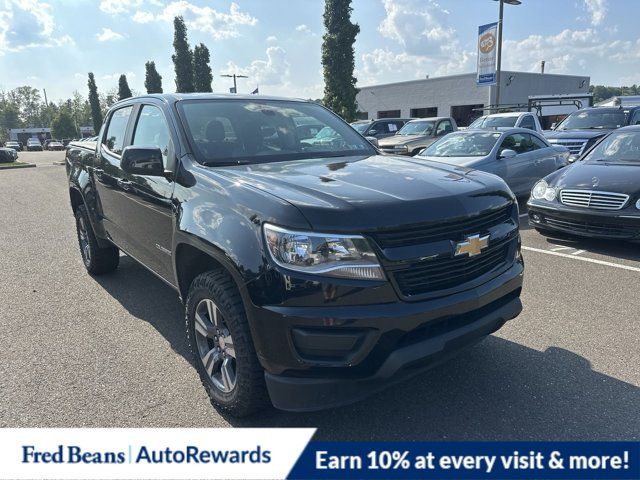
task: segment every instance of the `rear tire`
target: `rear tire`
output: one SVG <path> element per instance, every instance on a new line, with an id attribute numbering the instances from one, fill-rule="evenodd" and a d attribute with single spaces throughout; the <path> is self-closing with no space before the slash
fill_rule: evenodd
<path id="1" fill-rule="evenodd" d="M 195 278 L 191 285 L 186 303 L 186 333 L 194 364 L 213 405 L 237 417 L 247 416 L 262 409 L 270 404 L 264 377 L 264 372 L 258 360 L 252 340 L 246 315 L 241 297 L 232 279 L 225 271 L 220 269 L 204 273 Z"/>
<path id="2" fill-rule="evenodd" d="M 120 255 L 117 247 L 100 247 L 93 231 L 85 204 L 76 207 L 75 214 L 78 239 L 81 254 L 86 270 L 93 275 L 99 275 L 114 271 L 118 267 Z"/>

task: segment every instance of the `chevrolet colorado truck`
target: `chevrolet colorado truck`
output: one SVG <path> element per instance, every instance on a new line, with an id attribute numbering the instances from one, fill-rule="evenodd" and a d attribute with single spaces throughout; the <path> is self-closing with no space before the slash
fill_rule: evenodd
<path id="1" fill-rule="evenodd" d="M 70 143 L 66 155 L 70 200 L 75 217 L 80 250 L 86 271 L 95 276 L 117 269 L 121 252 L 132 257 L 176 290 L 185 305 L 185 330 L 199 376 L 214 405 L 240 417 L 256 411 L 270 402 L 278 408 L 293 411 L 315 410 L 350 403 L 423 370 L 493 332 L 520 313 L 523 272 L 516 200 L 504 182 L 496 176 L 469 169 L 405 157 L 383 156 L 348 124 L 322 106 L 304 101 L 255 96 L 200 94 L 163 94 L 126 99 L 111 107 L 96 142 Z M 300 141 L 295 124 L 300 116 L 337 132 L 333 142 L 316 144 Z"/>

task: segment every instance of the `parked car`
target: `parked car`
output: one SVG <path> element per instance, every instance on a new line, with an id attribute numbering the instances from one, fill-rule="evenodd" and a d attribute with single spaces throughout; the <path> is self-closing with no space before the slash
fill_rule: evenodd
<path id="1" fill-rule="evenodd" d="M 523 270 L 518 229 L 518 206 L 506 184 L 496 176 L 434 162 L 383 156 L 338 116 L 312 102 L 245 95 L 163 94 L 126 99 L 110 107 L 98 143 L 72 143 L 65 154 L 70 198 L 76 221 L 80 253 L 88 273 L 96 275 L 116 270 L 122 249 L 178 291 L 186 306 L 186 334 L 197 370 L 213 403 L 235 415 L 245 415 L 258 409 L 270 399 L 276 407 L 287 410 L 314 410 L 356 401 L 386 385 L 416 373 L 498 329 L 520 313 Z M 311 117 L 340 136 L 341 142 L 308 144 L 296 138 L 295 117 Z M 274 128 L 278 135 L 266 145 L 263 135 Z"/>
<path id="2" fill-rule="evenodd" d="M 407 122 L 401 130 L 395 136 L 386 138 L 379 142 L 379 147 L 382 152 L 387 154 L 402 155 L 407 155 L 411 156 L 416 154 L 439 138 L 458 129 L 455 120 L 450 117 L 433 117 L 431 118 L 417 119 Z"/>
<path id="3" fill-rule="evenodd" d="M 558 124 L 553 126 L 552 130 L 544 132 L 547 140 L 554 145 L 563 145 L 570 149 L 571 155 L 570 162 L 578 159 L 580 155 L 588 150 L 598 141 L 611 131 L 624 126 L 640 124 L 640 107 L 590 107 L 573 112 Z"/>
<path id="4" fill-rule="evenodd" d="M 43 151 L 43 147 L 39 139 L 35 138 L 29 138 L 27 141 L 27 151 Z"/>
<path id="5" fill-rule="evenodd" d="M 46 145 L 45 149 L 51 151 L 57 151 L 64 150 L 65 147 L 64 147 L 63 143 L 57 140 L 50 140 Z"/>
<path id="6" fill-rule="evenodd" d="M 549 235 L 560 232 L 583 237 L 635 240 L 640 240 L 640 125 L 622 127 L 610 133 L 581 158 L 570 166 L 546 177 L 534 186 L 528 204 L 529 220 L 531 225 L 542 234 Z"/>
<path id="7" fill-rule="evenodd" d="M 17 160 L 18 156 L 18 154 L 16 150 L 12 148 L 2 147 L 0 147 L 0 163 L 11 163 Z"/>
<path id="8" fill-rule="evenodd" d="M 7 141 L 5 145 L 6 148 L 11 148 L 17 151 L 22 151 L 22 144 L 16 141 Z"/>
<path id="9" fill-rule="evenodd" d="M 395 135 L 410 119 L 398 118 L 386 118 L 384 119 L 366 121 L 359 121 L 351 123 L 351 126 L 356 129 L 359 133 L 365 137 L 376 137 L 378 140 Z"/>
<path id="10" fill-rule="evenodd" d="M 482 129 L 466 130 L 450 134 L 440 139 L 414 158 L 436 161 L 492 173 L 502 178 L 517 197 L 528 196 L 534 184 L 543 177 L 567 165 L 569 152 L 566 147 L 552 146 L 541 136 L 531 130 L 519 128 L 512 128 L 499 131 Z"/>
<path id="11" fill-rule="evenodd" d="M 529 112 L 506 112 L 504 113 L 499 113 L 491 114 L 480 117 L 470 124 L 468 129 L 487 128 L 526 128 L 538 132 L 539 134 L 543 134 L 543 130 L 539 120 L 536 114 Z"/>

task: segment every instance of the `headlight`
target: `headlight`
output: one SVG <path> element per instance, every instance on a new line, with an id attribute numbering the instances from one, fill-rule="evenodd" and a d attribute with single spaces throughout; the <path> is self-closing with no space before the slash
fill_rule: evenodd
<path id="1" fill-rule="evenodd" d="M 544 198 L 545 193 L 548 186 L 548 184 L 543 179 L 535 184 L 532 190 L 532 195 L 534 199 L 540 199 Z"/>
<path id="2" fill-rule="evenodd" d="M 638 201 L 636 203 L 636 208 L 640 210 L 640 199 L 638 199 Z"/>
<path id="3" fill-rule="evenodd" d="M 375 254 L 366 240 L 360 236 L 324 234 L 319 233 L 291 231 L 265 223 L 264 233 L 268 251 L 275 263 L 282 267 L 299 272 L 341 278 L 368 280 L 384 280 L 385 276 Z"/>
<path id="4" fill-rule="evenodd" d="M 539 200 L 542 199 L 546 199 L 547 201 L 551 201 L 555 200 L 558 191 L 554 188 L 549 186 L 546 181 L 542 180 L 535 184 L 532 190 L 532 197 Z"/>
<path id="5" fill-rule="evenodd" d="M 404 145 L 396 145 L 394 148 L 394 150 L 399 151 L 408 151 L 408 146 Z"/>

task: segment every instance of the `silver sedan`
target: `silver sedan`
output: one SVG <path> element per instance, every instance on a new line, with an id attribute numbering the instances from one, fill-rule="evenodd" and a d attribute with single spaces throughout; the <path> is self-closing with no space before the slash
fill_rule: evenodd
<path id="1" fill-rule="evenodd" d="M 443 137 L 421 152 L 413 158 L 442 162 L 492 173 L 502 178 L 508 185 L 516 196 L 528 196 L 533 186 L 538 180 L 568 164 L 569 151 L 566 147 L 550 145 L 543 137 L 528 129 L 518 128 L 509 128 L 501 130 L 473 129 L 451 133 Z"/>

